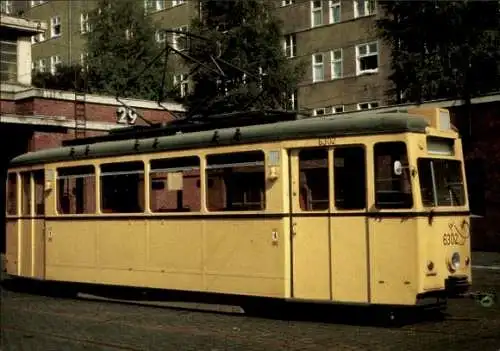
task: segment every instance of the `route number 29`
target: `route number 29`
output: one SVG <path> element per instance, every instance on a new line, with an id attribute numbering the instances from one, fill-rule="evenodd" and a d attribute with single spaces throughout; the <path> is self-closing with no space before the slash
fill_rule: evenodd
<path id="1" fill-rule="evenodd" d="M 117 109 L 117 123 L 122 124 L 135 124 L 136 121 L 138 116 L 136 112 L 131 109 L 126 108 L 122 106 Z"/>

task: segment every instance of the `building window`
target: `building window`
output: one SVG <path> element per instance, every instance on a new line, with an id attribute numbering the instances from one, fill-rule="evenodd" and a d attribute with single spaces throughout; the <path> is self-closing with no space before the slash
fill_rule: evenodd
<path id="1" fill-rule="evenodd" d="M 90 25 L 89 20 L 88 13 L 82 13 L 80 17 L 80 29 L 82 34 L 84 34 L 90 32 Z"/>
<path id="2" fill-rule="evenodd" d="M 187 38 L 185 35 L 177 33 L 173 33 L 173 45 L 174 49 L 181 51 L 186 50 L 188 47 L 187 42 Z M 187 32 L 188 28 L 187 26 L 182 26 L 178 28 L 174 28 L 174 30 L 175 30 L 183 32 Z"/>
<path id="3" fill-rule="evenodd" d="M 147 14 L 152 13 L 158 11 L 164 10 L 165 8 L 165 0 L 145 0 L 144 3 L 145 13 Z"/>
<path id="4" fill-rule="evenodd" d="M 325 80 L 324 79 L 324 54 L 320 53 L 321 54 L 315 54 L 312 56 L 313 64 L 313 82 L 317 82 Z"/>
<path id="5" fill-rule="evenodd" d="M 344 111 L 344 107 L 343 105 L 339 105 L 337 106 L 333 106 L 332 109 L 332 114 L 341 113 L 345 112 Z"/>
<path id="6" fill-rule="evenodd" d="M 0 43 L 0 82 L 17 82 L 17 41 L 13 41 L 1 40 Z"/>
<path id="7" fill-rule="evenodd" d="M 326 114 L 326 108 L 322 107 L 324 108 L 315 108 L 313 111 L 313 116 L 321 116 Z"/>
<path id="8" fill-rule="evenodd" d="M 31 0 L 30 3 L 31 7 L 33 7 L 39 5 L 40 5 L 46 2 L 46 0 Z"/>
<path id="9" fill-rule="evenodd" d="M 354 3 L 354 14 L 355 18 L 371 15 L 375 13 L 376 6 L 375 1 L 375 0 L 355 0 Z"/>
<path id="10" fill-rule="evenodd" d="M 282 7 L 292 5 L 294 1 L 292 0 L 282 0 L 282 5 L 281 5 Z"/>
<path id="11" fill-rule="evenodd" d="M 329 3 L 329 24 L 338 23 L 341 21 L 341 3 L 340 1 L 336 1 L 330 0 Z"/>
<path id="12" fill-rule="evenodd" d="M 42 72 L 46 72 L 46 66 L 45 61 L 44 59 L 40 59 L 38 62 L 38 71 L 44 73 Z"/>
<path id="13" fill-rule="evenodd" d="M 331 51 L 331 75 L 332 79 L 337 79 L 342 78 L 343 73 L 342 66 L 342 49 L 338 49 L 336 50 Z"/>
<path id="14" fill-rule="evenodd" d="M 296 56 L 296 35 L 294 34 L 289 34 L 291 35 L 286 35 L 285 38 L 284 46 L 285 52 L 286 57 L 287 57 L 291 58 Z"/>
<path id="15" fill-rule="evenodd" d="M 188 91 L 188 83 L 187 76 L 184 74 L 177 74 L 179 75 L 174 75 L 173 80 L 174 87 L 175 89 L 178 93 L 180 97 L 184 97 L 187 95 Z"/>
<path id="16" fill-rule="evenodd" d="M 357 68 L 357 74 L 372 73 L 376 73 L 378 70 L 378 46 L 377 41 L 373 43 L 364 44 L 356 46 Z"/>
<path id="17" fill-rule="evenodd" d="M 51 18 L 51 38 L 58 37 L 61 35 L 61 20 L 59 16 L 56 16 Z"/>
<path id="18" fill-rule="evenodd" d="M 311 25 L 312 27 L 319 26 L 323 24 L 323 5 L 321 0 L 315 0 L 311 1 Z"/>
<path id="19" fill-rule="evenodd" d="M 376 108 L 379 106 L 378 102 L 368 102 L 364 103 L 359 103 L 357 106 L 358 110 L 366 110 Z"/>
<path id="20" fill-rule="evenodd" d="M 184 4 L 185 2 L 186 4 L 186 0 L 172 0 L 172 7 Z"/>
<path id="21" fill-rule="evenodd" d="M 0 12 L 3 13 L 8 14 L 12 14 L 13 12 L 13 5 L 12 0 L 4 0 L 0 2 Z"/>
<path id="22" fill-rule="evenodd" d="M 32 36 L 31 39 L 32 44 L 37 44 L 35 43 L 43 42 L 45 39 L 45 33 L 43 32 Z"/>
<path id="23" fill-rule="evenodd" d="M 50 66 L 51 74 L 55 74 L 57 70 L 57 66 L 61 64 L 61 57 L 57 55 L 55 56 L 51 56 L 50 59 L 51 68 Z"/>

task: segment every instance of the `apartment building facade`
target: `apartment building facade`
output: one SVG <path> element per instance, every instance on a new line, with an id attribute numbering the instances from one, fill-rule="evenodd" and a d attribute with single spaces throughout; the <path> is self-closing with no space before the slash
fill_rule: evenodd
<path id="1" fill-rule="evenodd" d="M 388 101 L 390 58 L 389 48 L 377 36 L 375 24 L 380 12 L 374 0 L 274 0 L 276 15 L 283 21 L 283 50 L 290 59 L 306 61 L 307 68 L 302 81 L 298 84 L 296 92 L 290 99 L 290 106 L 308 111 L 314 116 L 373 108 L 386 105 Z M 58 63 L 83 62 L 85 55 L 85 43 L 87 35 L 92 35 L 88 23 L 88 13 L 96 7 L 97 0 L 1 0 L 13 11 L 22 11 L 25 17 L 46 22 L 48 26 L 47 32 L 32 37 L 33 69 L 54 72 Z M 184 0 L 137 0 L 138 6 L 143 6 L 146 14 L 163 29 L 189 30 L 189 24 L 194 16 L 199 16 L 199 2 Z M 175 75 L 172 82 L 179 85 L 181 96 L 189 90 L 189 82 L 186 78 L 188 69 L 182 66 L 178 58 L 174 58 Z M 158 43 L 168 40 L 180 50 L 184 49 L 181 38 L 158 32 L 155 37 Z"/>

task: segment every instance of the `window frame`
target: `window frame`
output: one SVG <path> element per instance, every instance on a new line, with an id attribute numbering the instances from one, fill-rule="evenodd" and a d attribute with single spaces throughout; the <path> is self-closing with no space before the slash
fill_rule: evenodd
<path id="1" fill-rule="evenodd" d="M 342 79 L 343 77 L 344 70 L 343 69 L 343 52 L 342 48 L 338 48 L 340 49 L 334 49 L 330 51 L 330 62 L 331 76 L 331 80 L 333 80 Z M 334 64 L 340 64 L 340 76 L 336 77 L 335 74 Z M 338 53 L 336 52 L 340 52 L 340 59 L 335 59 L 335 53 Z"/>
<path id="2" fill-rule="evenodd" d="M 371 101 L 369 102 L 362 102 L 357 104 L 357 110 L 362 111 L 364 111 L 372 109 L 379 108 L 380 106 L 379 102 L 377 101 Z M 362 105 L 366 105 L 364 104 L 368 105 L 368 108 L 364 109 L 363 110 Z"/>
<path id="3" fill-rule="evenodd" d="M 320 26 L 324 25 L 324 21 L 323 2 L 322 0 L 311 0 L 310 5 L 310 14 L 311 28 L 319 27 Z M 315 24 L 314 20 L 316 12 L 320 12 L 320 16 L 319 16 L 321 20 L 319 24 Z M 321 5 L 318 7 L 314 7 L 316 1 L 319 1 Z"/>
<path id="4" fill-rule="evenodd" d="M 329 0 L 329 24 L 334 24 L 342 22 L 342 10 L 341 1 L 339 0 Z M 338 8 L 339 10 L 339 16 L 338 21 L 335 21 L 334 18 L 334 8 Z"/>
<path id="5" fill-rule="evenodd" d="M 373 41 L 364 43 L 360 44 L 357 44 L 355 48 L 356 60 L 356 75 L 371 74 L 378 73 L 380 65 L 380 46 L 378 41 Z M 374 69 L 369 69 L 361 70 L 361 59 L 372 56 L 376 56 L 377 60 L 377 67 Z M 372 44 L 376 44 L 376 52 L 374 53 L 370 52 L 370 45 L 374 45 Z M 366 54 L 360 54 L 360 50 L 361 46 L 366 48 Z"/>
<path id="6" fill-rule="evenodd" d="M 297 56 L 297 40 L 296 33 L 289 33 L 291 34 L 286 34 L 284 40 L 284 52 L 286 57 L 289 58 L 293 58 Z"/>
<path id="7" fill-rule="evenodd" d="M 51 38 L 57 38 L 61 37 L 62 33 L 62 23 L 61 18 L 59 15 L 55 15 L 50 18 L 50 26 Z M 58 25 L 59 29 L 59 33 L 55 34 L 56 30 L 55 30 Z"/>
<path id="8" fill-rule="evenodd" d="M 380 211 L 406 211 L 413 210 L 417 204 L 416 201 L 415 191 L 412 176 L 410 170 L 410 165 L 409 146 L 407 142 L 403 140 L 382 140 L 374 143 L 372 147 L 373 153 L 371 162 L 374 170 L 373 177 L 373 189 L 371 190 L 373 193 L 374 206 Z M 407 165 L 403 164 L 403 173 L 396 177 L 401 177 L 400 181 L 402 182 L 401 187 L 403 187 L 404 177 L 407 177 L 407 185 L 409 188 L 409 198 L 411 202 L 411 206 L 400 206 L 380 205 L 377 194 L 381 191 L 377 191 L 378 187 L 377 185 L 379 181 L 378 174 L 381 168 L 377 166 L 377 145 L 386 145 L 388 144 L 403 144 L 407 163 Z M 391 176 L 390 180 L 394 181 L 393 174 L 393 165 L 392 163 L 388 166 Z M 392 161 L 392 155 L 383 154 L 386 156 L 391 156 L 391 163 Z M 389 190 L 389 192 L 396 192 L 398 191 Z M 405 194 L 402 190 L 399 194 Z M 384 179 L 382 180 L 386 181 L 389 179 Z M 391 151 L 395 150 L 393 147 Z"/>
<path id="9" fill-rule="evenodd" d="M 202 158 L 194 153 L 189 155 L 165 157 L 151 159 L 147 162 L 149 164 L 147 177 L 148 179 L 148 187 L 147 191 L 149 195 L 149 200 L 146 207 L 147 211 L 153 214 L 171 214 L 173 213 L 177 214 L 181 213 L 190 214 L 196 213 L 198 214 L 203 211 L 202 180 Z M 153 184 L 155 180 L 154 175 L 155 174 L 167 173 L 176 171 L 177 172 L 192 171 L 194 170 L 198 170 L 197 189 L 197 200 L 199 203 L 199 207 L 191 211 L 184 211 L 174 210 L 169 208 L 163 211 L 157 209 L 153 210 L 153 201 L 157 200 L 152 196 L 155 189 L 153 189 Z M 185 166 L 165 168 L 158 168 L 154 167 L 154 163 L 161 162 L 170 162 L 174 163 L 180 160 L 183 162 L 192 160 L 198 166 Z M 168 176 L 163 176 L 162 178 L 165 182 L 165 188 L 168 187 Z M 184 209 L 184 193 L 181 193 L 182 197 L 181 203 Z M 184 192 L 184 181 L 185 175 L 183 172 L 183 189 L 180 191 Z M 168 192 L 176 190 L 170 190 L 162 190 Z M 180 201 L 178 197 L 176 201 Z"/>
<path id="10" fill-rule="evenodd" d="M 377 13 L 377 5 L 376 0 L 354 0 L 353 1 L 354 17 L 355 19 L 369 16 L 374 15 Z M 361 14 L 359 13 L 358 4 L 361 1 L 363 1 L 364 6 L 363 7 L 363 13 Z M 373 2 L 373 12 L 370 12 L 370 2 Z"/>
<path id="11" fill-rule="evenodd" d="M 267 195 L 267 189 L 266 185 L 267 181 L 266 171 L 267 163 L 267 159 L 265 150 L 259 149 L 255 149 L 250 151 L 240 151 L 213 153 L 205 154 L 204 180 L 205 179 L 203 186 L 205 187 L 205 203 L 204 205 L 208 213 L 229 213 L 227 214 L 242 212 L 248 213 L 255 212 L 260 213 L 268 211 L 269 199 Z M 259 209 L 228 209 L 228 197 L 227 184 L 223 178 L 225 188 L 223 201 L 225 205 L 225 209 L 210 209 L 210 179 L 214 178 L 208 173 L 211 169 L 231 169 L 235 167 L 262 167 L 262 183 L 263 187 L 260 189 L 262 198 L 261 197 L 262 207 Z M 261 161 L 226 163 L 224 164 L 216 163 L 212 166 L 210 163 L 210 157 L 224 157 L 233 158 L 240 156 L 244 158 L 248 155 L 248 157 L 254 156 L 251 154 L 259 154 L 259 158 Z M 235 204 L 234 200 L 231 204 Z M 243 193 L 247 190 L 246 188 Z"/>
<path id="12" fill-rule="evenodd" d="M 96 166 L 92 164 L 85 164 L 81 165 L 68 165 L 55 168 L 55 213 L 59 216 L 76 216 L 95 215 L 99 213 L 98 207 L 99 205 L 99 194 L 97 191 L 98 175 Z M 90 208 L 94 211 L 88 211 L 84 210 L 81 212 L 75 211 L 73 214 L 70 210 L 67 214 L 60 210 L 61 192 L 60 181 L 65 179 L 93 179 L 94 193 L 92 198 L 93 200 L 93 204 Z M 62 170 L 66 170 L 74 172 L 74 174 L 60 176 Z M 89 173 L 85 173 L 75 172 L 78 170 L 87 170 L 87 169 L 92 171 Z M 83 192 L 85 197 L 86 188 L 87 188 L 84 184 Z M 86 208 L 85 199 L 82 208 Z"/>
<path id="13" fill-rule="evenodd" d="M 325 66 L 324 68 L 325 54 L 323 53 L 316 53 L 312 54 L 312 78 L 313 83 L 321 82 L 325 81 Z M 316 73 L 316 68 L 318 68 L 321 67 L 322 73 L 322 79 L 318 79 L 316 76 L 315 71 Z M 317 63 L 316 61 L 316 57 L 318 57 L 321 56 L 321 63 Z"/>

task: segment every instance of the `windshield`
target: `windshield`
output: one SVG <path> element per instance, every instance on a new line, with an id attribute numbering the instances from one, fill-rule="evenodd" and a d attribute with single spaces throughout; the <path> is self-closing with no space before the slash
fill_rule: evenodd
<path id="1" fill-rule="evenodd" d="M 420 158 L 418 161 L 418 168 L 422 200 L 424 206 L 428 207 L 443 206 L 463 206 L 465 203 L 465 198 L 461 162 L 455 160 Z"/>

